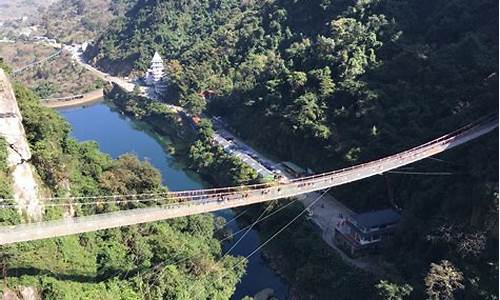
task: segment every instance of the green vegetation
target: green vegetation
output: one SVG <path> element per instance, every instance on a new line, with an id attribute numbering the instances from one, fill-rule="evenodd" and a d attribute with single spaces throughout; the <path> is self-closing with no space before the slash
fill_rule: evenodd
<path id="1" fill-rule="evenodd" d="M 212 139 L 213 131 L 211 123 L 207 120 L 203 119 L 198 126 L 196 139 L 192 144 L 189 150 L 188 159 L 191 168 L 208 178 L 222 186 L 249 184 L 257 183 L 261 179 L 256 171 L 250 167 L 239 158 L 227 153 L 218 145 L 213 145 Z"/>
<path id="2" fill-rule="evenodd" d="M 292 160 L 318 171 L 333 169 L 367 161 L 417 145 L 492 112 L 498 112 L 498 1 L 484 0 L 471 2 L 463 0 L 411 1 L 382 0 L 378 1 L 304 1 L 280 0 L 263 2 L 226 0 L 186 2 L 145 0 L 137 3 L 125 16 L 114 21 L 109 31 L 99 37 L 95 47 L 87 53 L 101 67 L 123 74 L 145 70 L 155 49 L 165 57 L 170 86 L 166 99 L 178 103 L 195 112 L 206 108 L 206 113 L 223 116 L 240 135 L 285 160 Z M 409 297 L 414 299 L 435 298 L 435 293 L 425 281 L 436 271 L 435 263 L 447 260 L 455 271 L 443 273 L 444 283 L 433 284 L 438 287 L 462 273 L 463 278 L 452 285 L 452 296 L 465 299 L 496 299 L 498 292 L 498 137 L 490 135 L 439 157 L 440 161 L 429 160 L 410 166 L 419 171 L 450 171 L 451 176 L 409 176 L 386 174 L 336 189 L 336 196 L 358 211 L 395 204 L 404 210 L 404 219 L 394 240 L 385 246 L 384 255 L 393 265 L 393 276 L 400 282 L 407 282 L 414 289 Z M 199 163 L 212 159 L 202 144 L 193 148 L 192 160 Z M 401 289 L 385 286 L 384 298 L 401 297 L 408 291 L 403 284 Z M 207 104 L 198 94 L 209 90 L 216 92 Z"/>
<path id="3" fill-rule="evenodd" d="M 383 280 L 374 286 L 378 289 L 378 294 L 382 299 L 389 300 L 402 300 L 409 295 L 410 295 L 413 289 L 410 285 L 404 284 L 400 286 L 396 284 Z"/>
<path id="4" fill-rule="evenodd" d="M 0 288 L 2 292 L 19 290 L 23 286 L 33 287 L 45 299 L 228 299 L 234 291 L 235 286 L 244 271 L 245 265 L 236 257 L 222 256 L 220 243 L 214 238 L 215 226 L 213 217 L 207 214 L 160 222 L 58 238 L 17 244 L 1 247 L 1 265 L 7 275 L 6 284 Z M 130 155 L 125 155 L 115 160 L 100 152 L 96 144 L 89 142 L 80 144 L 69 137 L 70 126 L 55 112 L 40 106 L 38 97 L 22 86 L 15 84 L 15 91 L 23 116 L 23 122 L 33 154 L 32 162 L 42 180 L 44 193 L 51 196 L 82 196 L 165 192 L 159 172 L 148 164 Z M 73 207 L 76 215 L 92 214 L 120 209 L 143 207 L 147 204 L 106 204 L 81 206 L 74 202 Z M 73 213 L 69 209 L 51 208 L 46 210 L 45 218 L 50 219 Z M 13 219 L 5 220 L 3 208 L 0 221 L 16 223 Z M 5 156 L 0 151 L 0 158 Z M 17 217 L 17 212 L 10 217 Z M 168 199 L 157 201 L 162 203 Z"/>
<path id="5" fill-rule="evenodd" d="M 2 57 L 0 57 L 0 68 L 1 68 L 8 74 L 10 74 L 12 70 L 11 69 L 7 64 L 5 61 L 6 60 Z"/>
<path id="6" fill-rule="evenodd" d="M 27 69 L 16 75 L 15 79 L 19 82 L 35 91 L 40 98 L 62 97 L 86 93 L 103 87 L 105 83 L 89 71 L 74 62 L 69 53 L 64 52 L 60 55 L 53 58 L 47 62 L 33 68 Z M 59 51 L 49 46 L 27 42 L 18 42 L 14 43 L 4 43 L 0 44 L 0 52 L 6 63 L 14 69 L 21 68 L 34 62 L 42 60 Z"/>
<path id="7" fill-rule="evenodd" d="M 116 17 L 124 14 L 126 9 L 134 0 L 57 0 L 49 6 L 41 9 L 40 18 L 37 23 L 40 28 L 40 33 L 45 35 L 50 38 L 55 38 L 59 41 L 66 43 L 82 43 L 94 38 L 107 27 L 110 22 Z"/>
<path id="8" fill-rule="evenodd" d="M 9 172 L 9 168 L 7 164 L 7 148 L 8 146 L 4 138 L 0 137 L 0 198 L 8 198 L 10 195 Z"/>
<path id="9" fill-rule="evenodd" d="M 211 123 L 207 120 L 203 119 L 199 124 L 195 126 L 188 116 L 178 113 L 173 110 L 166 104 L 158 102 L 132 94 L 127 94 L 117 89 L 108 94 L 108 98 L 123 111 L 138 120 L 147 122 L 159 135 L 173 137 L 176 141 L 175 146 L 176 148 L 175 153 L 178 159 L 184 160 L 189 167 L 213 182 L 223 186 L 246 184 L 256 183 L 260 179 L 256 171 L 251 168 L 240 159 L 225 153 L 221 147 L 213 145 L 212 140 L 213 129 Z"/>
<path id="10" fill-rule="evenodd" d="M 266 255 L 270 256 L 272 264 L 286 279 L 292 285 L 292 293 L 299 299 L 329 299 L 333 297 L 340 299 L 352 299 L 353 295 L 370 299 L 374 299 L 374 280 L 373 276 L 346 264 L 339 255 L 332 251 L 324 242 L 312 224 L 306 218 L 301 218 L 266 247 Z M 161 106 L 166 111 L 168 106 L 164 104 L 128 94 L 116 90 L 109 95 L 114 104 L 127 113 L 139 120 L 147 122 L 158 134 L 173 136 L 175 132 L 181 133 L 176 142 L 177 149 L 176 154 L 177 158 L 185 161 L 189 167 L 213 183 L 221 186 L 249 184 L 263 181 L 256 172 L 238 158 L 227 154 L 220 146 L 213 146 L 212 140 L 213 130 L 210 122 L 203 118 L 194 130 L 188 130 L 192 125 L 191 121 L 179 119 L 175 120 L 176 113 L 170 112 L 169 117 L 161 116 L 154 116 Z M 299 204 L 281 211 L 280 215 L 258 225 L 259 232 L 262 238 L 267 239 L 304 208 Z M 255 218 L 262 213 L 262 209 L 268 209 L 270 214 L 278 206 L 274 203 L 270 205 L 254 205 L 245 215 L 249 218 Z M 164 117 L 161 121 L 155 117 Z"/>
<path id="11" fill-rule="evenodd" d="M 9 167 L 7 164 L 7 156 L 8 158 L 7 148 L 8 146 L 4 138 L 0 137 L 0 199 L 12 199 L 12 181 Z M 20 217 L 16 209 L 12 208 L 5 207 L 0 209 L 0 225 L 13 224 L 20 221 Z M 13 204 L 13 200 L 6 200 L 8 201 L 3 201 L 0 205 L 9 205 Z"/>
<path id="12" fill-rule="evenodd" d="M 265 258 L 266 256 L 273 267 L 277 269 L 291 285 L 290 298 L 301 299 L 379 299 L 376 297 L 374 276 L 362 270 L 351 266 L 347 263 L 323 241 L 317 227 L 312 224 L 306 217 L 302 216 L 263 249 Z M 305 208 L 298 202 L 282 210 L 274 217 L 267 219 L 255 226 L 263 240 L 266 240 L 285 225 Z M 244 216 L 252 216 L 256 219 L 264 209 L 269 209 L 268 214 L 280 207 L 277 203 L 252 206 Z M 248 223 L 254 221 L 247 218 Z"/>

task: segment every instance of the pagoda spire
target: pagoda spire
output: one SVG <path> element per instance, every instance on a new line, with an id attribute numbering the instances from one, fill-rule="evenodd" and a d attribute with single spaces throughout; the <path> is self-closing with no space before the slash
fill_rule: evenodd
<path id="1" fill-rule="evenodd" d="M 149 69 L 147 71 L 145 78 L 146 84 L 150 86 L 154 86 L 160 84 L 163 79 L 164 75 L 164 69 L 163 60 L 158 52 L 155 52 L 155 53 L 151 61 L 151 65 Z"/>

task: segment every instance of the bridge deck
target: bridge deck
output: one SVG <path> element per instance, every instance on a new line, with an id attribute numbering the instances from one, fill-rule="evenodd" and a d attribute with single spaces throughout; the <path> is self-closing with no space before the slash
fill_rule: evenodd
<path id="1" fill-rule="evenodd" d="M 178 192 L 179 195 L 187 195 L 187 199 L 181 203 L 171 204 L 163 206 L 128 210 L 89 216 L 52 221 L 19 225 L 0 228 L 0 245 L 68 235 L 149 222 L 215 211 L 295 196 L 349 183 L 389 171 L 437 154 L 467 142 L 491 131 L 498 127 L 498 119 L 495 115 L 478 123 L 469 125 L 432 141 L 400 153 L 370 162 L 334 171 L 293 180 L 271 186 L 262 185 L 233 187 L 218 189 Z"/>

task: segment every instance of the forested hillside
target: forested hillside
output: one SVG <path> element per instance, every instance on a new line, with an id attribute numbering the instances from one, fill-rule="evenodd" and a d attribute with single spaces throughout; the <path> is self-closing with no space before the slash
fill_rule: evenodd
<path id="1" fill-rule="evenodd" d="M 106 28 L 115 17 L 123 15 L 129 5 L 136 0 L 57 0 L 49 6 L 41 9 L 37 23 L 39 27 L 40 33 L 45 35 L 51 38 L 55 38 L 65 43 L 71 43 L 75 42 L 80 43 L 87 41 L 94 38 Z"/>
<path id="2" fill-rule="evenodd" d="M 44 299 L 185 299 L 196 293 L 202 299 L 228 299 L 233 293 L 237 282 L 244 272 L 244 266 L 239 259 L 231 256 L 222 256 L 220 243 L 214 238 L 215 228 L 213 216 L 208 214 L 171 220 L 52 239 L 22 243 L 0 247 L 0 262 L 3 284 L 0 289 L 3 296 L 10 297 L 27 287 L 34 287 L 34 293 Z M 149 193 L 165 192 L 159 172 L 148 163 L 139 161 L 135 156 L 126 155 L 114 160 L 99 151 L 96 142 L 78 143 L 69 136 L 70 126 L 54 111 L 40 106 L 38 97 L 17 83 L 15 91 L 33 156 L 31 161 L 38 174 L 44 197 L 60 197 L 56 199 L 48 199 L 44 219 L 52 219 L 72 215 L 76 216 L 146 206 L 141 203 L 110 203 L 101 198 L 98 205 L 84 205 L 76 203 L 85 199 L 63 198 L 69 195 L 80 196 Z M 0 197 L 9 197 L 9 186 L 8 171 L 5 166 L 4 140 L 0 139 Z M 19 223 L 23 217 L 13 208 L 3 207 L 0 213 L 0 225 Z M 70 201 L 74 201 L 72 206 L 56 206 Z"/>
<path id="3" fill-rule="evenodd" d="M 196 114 L 204 110 L 211 114 L 222 115 L 240 135 L 285 160 L 294 160 L 317 171 L 346 166 L 387 155 L 431 139 L 490 113 L 498 113 L 498 0 L 434 0 L 430 1 L 390 0 L 298 1 L 286 0 L 264 1 L 166 1 L 140 0 L 123 18 L 117 19 L 87 54 L 94 63 L 112 72 L 123 74 L 144 72 L 155 50 L 166 57 L 170 87 L 165 99 L 181 104 Z M 356 210 L 393 205 L 403 209 L 404 221 L 397 236 L 384 252 L 401 282 L 407 282 L 414 286 L 413 298 L 449 299 L 454 289 L 456 297 L 471 299 L 497 299 L 498 289 L 498 166 L 497 133 L 491 135 L 434 159 L 412 165 L 410 171 L 446 171 L 448 177 L 388 174 L 337 189 L 333 194 Z M 208 102 L 198 95 L 207 89 L 216 93 Z"/>

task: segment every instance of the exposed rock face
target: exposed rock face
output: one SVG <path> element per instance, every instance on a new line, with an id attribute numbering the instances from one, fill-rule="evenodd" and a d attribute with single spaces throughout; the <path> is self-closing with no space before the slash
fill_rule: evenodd
<path id="1" fill-rule="evenodd" d="M 2 300 L 39 300 L 40 298 L 37 291 L 34 287 L 28 287 L 22 286 L 18 289 L 20 290 L 15 290 L 5 289 L 2 294 Z"/>
<path id="2" fill-rule="evenodd" d="M 37 300 L 41 298 L 38 295 L 37 290 L 33 287 L 21 287 L 20 289 L 20 293 L 22 297 L 23 300 Z"/>
<path id="3" fill-rule="evenodd" d="M 29 161 L 31 158 L 31 154 L 22 123 L 22 117 L 11 85 L 3 70 L 0 68 L 0 134 L 6 141 L 8 145 L 8 155 L 7 162 L 11 170 L 13 181 L 13 196 L 20 208 L 20 212 L 25 212 L 33 220 L 41 220 L 42 214 L 42 208 L 39 201 L 38 192 L 38 186 L 35 180 L 33 169 Z"/>

